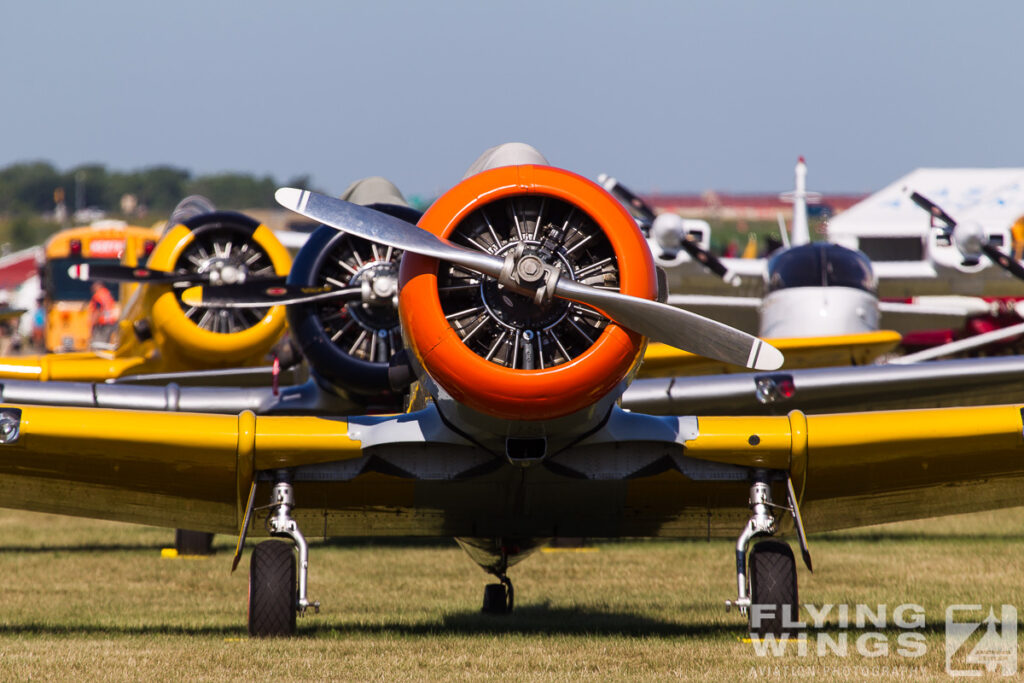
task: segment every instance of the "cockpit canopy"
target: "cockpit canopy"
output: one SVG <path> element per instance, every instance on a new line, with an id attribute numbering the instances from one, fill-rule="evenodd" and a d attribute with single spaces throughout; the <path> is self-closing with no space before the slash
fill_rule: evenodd
<path id="1" fill-rule="evenodd" d="M 797 287 L 844 287 L 857 289 L 877 295 L 877 282 L 870 260 L 861 252 L 830 243 L 820 242 L 794 247 L 784 251 L 769 260 L 766 293 Z"/>

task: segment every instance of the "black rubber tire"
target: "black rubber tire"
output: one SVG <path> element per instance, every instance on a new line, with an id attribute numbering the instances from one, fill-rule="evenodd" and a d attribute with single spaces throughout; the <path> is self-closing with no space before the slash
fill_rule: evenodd
<path id="1" fill-rule="evenodd" d="M 507 614 L 509 610 L 506 587 L 500 583 L 486 584 L 484 594 L 482 612 L 488 614 Z"/>
<path id="2" fill-rule="evenodd" d="M 251 637 L 285 637 L 294 635 L 296 631 L 297 595 L 295 554 L 291 543 L 273 540 L 260 543 L 254 548 L 250 562 L 248 606 L 248 631 Z"/>
<path id="3" fill-rule="evenodd" d="M 203 532 L 181 529 L 176 529 L 175 534 L 175 548 L 179 556 L 180 555 L 204 556 L 213 554 L 212 544 L 214 535 L 213 533 Z"/>
<path id="4" fill-rule="evenodd" d="M 766 540 L 757 544 L 749 554 L 748 568 L 751 602 L 750 618 L 751 634 L 760 636 L 769 635 L 780 637 L 786 634 L 794 635 L 796 630 L 792 625 L 798 622 L 799 610 L 796 565 L 793 553 L 788 544 L 773 540 Z M 763 612 L 760 616 L 758 625 L 754 626 L 755 605 L 769 605 L 775 608 L 770 612 Z"/>

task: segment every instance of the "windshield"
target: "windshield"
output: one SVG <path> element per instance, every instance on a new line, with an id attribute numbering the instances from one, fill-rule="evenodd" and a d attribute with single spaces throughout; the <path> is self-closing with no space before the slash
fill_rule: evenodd
<path id="1" fill-rule="evenodd" d="M 875 294 L 877 287 L 871 264 L 864 254 L 835 244 L 816 243 L 803 245 L 786 250 L 771 259 L 768 265 L 768 291 L 797 287 L 818 287 L 827 286 L 855 288 Z"/>
<path id="2" fill-rule="evenodd" d="M 96 264 L 108 264 L 119 265 L 120 261 L 116 259 L 87 259 L 70 257 L 52 259 L 46 264 L 44 288 L 52 301 L 88 301 L 92 298 L 91 281 L 84 281 L 71 278 L 69 274 L 69 268 L 74 265 L 83 263 Z M 118 282 L 104 282 L 116 301 L 119 295 Z"/>

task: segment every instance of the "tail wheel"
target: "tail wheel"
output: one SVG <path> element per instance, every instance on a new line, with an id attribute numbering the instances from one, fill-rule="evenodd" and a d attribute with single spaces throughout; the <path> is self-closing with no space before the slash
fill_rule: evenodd
<path id="1" fill-rule="evenodd" d="M 176 529 L 175 534 L 175 548 L 178 555 L 199 556 L 207 556 L 213 554 L 212 546 L 214 535 L 213 533 L 180 529 Z"/>
<path id="2" fill-rule="evenodd" d="M 485 586 L 483 601 L 482 612 L 486 614 L 507 614 L 511 612 L 513 608 L 513 601 L 511 592 L 504 583 L 492 583 Z"/>
<path id="3" fill-rule="evenodd" d="M 750 616 L 751 620 L 751 633 L 758 635 L 773 635 L 777 637 L 794 630 L 793 624 L 797 623 L 799 605 L 798 596 L 796 566 L 793 552 L 787 543 L 767 539 L 757 544 L 749 554 L 749 575 L 751 602 Z"/>
<path id="4" fill-rule="evenodd" d="M 278 637 L 294 635 L 296 631 L 297 593 L 295 556 L 291 543 L 279 541 L 265 541 L 255 547 L 250 562 L 248 609 L 248 633 L 254 637 Z"/>
<path id="5" fill-rule="evenodd" d="M 443 261 L 438 272 L 438 289 L 444 314 L 461 341 L 478 355 L 499 366 L 525 370 L 542 369 L 568 363 L 592 346 L 609 321 L 595 310 L 577 303 L 557 298 L 539 307 L 531 298 L 502 289 L 495 280 Z M 546 196 L 513 196 L 500 199 L 476 210 L 458 225 L 448 238 L 455 243 L 502 257 L 520 250 L 558 268 L 562 277 L 596 287 L 619 291 L 619 271 L 614 249 L 605 234 L 590 216 L 565 201 Z"/>

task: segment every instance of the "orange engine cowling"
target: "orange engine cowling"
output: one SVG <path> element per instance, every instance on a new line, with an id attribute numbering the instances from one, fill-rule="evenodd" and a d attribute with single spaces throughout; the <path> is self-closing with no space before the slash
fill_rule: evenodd
<path id="1" fill-rule="evenodd" d="M 605 396 L 634 371 L 642 355 L 644 339 L 583 305 L 555 298 L 544 305 L 498 286 L 497 281 L 435 259 L 406 253 L 400 268 L 400 315 L 407 344 L 431 378 L 458 402 L 485 414 L 509 420 L 545 420 L 573 414 Z M 440 197 L 422 217 L 419 226 L 463 246 L 502 256 L 520 248 L 559 268 L 562 277 L 648 299 L 655 299 L 657 278 L 650 252 L 634 221 L 617 200 L 591 181 L 570 172 L 544 165 L 504 166 L 471 176 Z"/>

